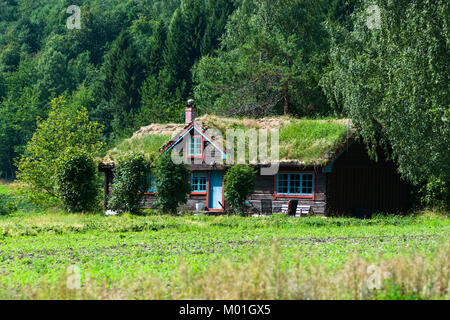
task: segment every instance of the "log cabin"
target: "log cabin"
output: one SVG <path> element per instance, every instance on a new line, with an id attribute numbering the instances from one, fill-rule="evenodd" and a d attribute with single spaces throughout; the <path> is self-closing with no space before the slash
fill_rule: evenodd
<path id="1" fill-rule="evenodd" d="M 105 174 L 105 198 L 110 194 L 114 176 L 115 160 L 119 154 L 129 151 L 142 151 L 152 162 L 160 153 L 171 152 L 184 161 L 191 172 L 189 180 L 192 191 L 186 204 L 178 209 L 186 211 L 204 211 L 222 213 L 227 206 L 224 195 L 224 177 L 228 167 L 237 162 L 235 136 L 230 138 L 229 130 L 243 134 L 246 145 L 242 149 L 247 157 L 251 148 L 261 141 L 262 132 L 269 132 L 270 139 L 278 142 L 277 157 L 260 159 L 259 153 L 257 159 L 244 159 L 244 162 L 254 167 L 257 171 L 255 189 L 248 202 L 260 212 L 266 214 L 286 212 L 289 204 L 295 203 L 297 214 L 340 215 L 367 216 L 377 212 L 399 213 L 408 210 L 410 187 L 399 175 L 394 164 L 380 154 L 377 161 L 370 158 L 364 144 L 357 140 L 350 121 L 346 119 L 322 120 L 310 120 L 281 117 L 257 119 L 244 119 L 224 118 L 208 115 L 197 117 L 195 106 L 187 105 L 184 124 L 154 124 L 142 128 L 131 137 L 109 152 L 100 164 L 98 169 Z M 143 207 L 151 208 L 156 199 L 156 191 L 153 182 L 145 193 Z M 277 136 L 277 140 L 270 135 L 274 131 Z M 148 180 L 152 181 L 152 175 L 149 171 Z"/>

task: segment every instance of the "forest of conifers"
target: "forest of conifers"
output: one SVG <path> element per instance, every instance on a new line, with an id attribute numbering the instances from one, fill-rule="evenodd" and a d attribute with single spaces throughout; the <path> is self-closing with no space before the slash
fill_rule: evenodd
<path id="1" fill-rule="evenodd" d="M 370 151 L 383 150 L 396 162 L 403 177 L 420 187 L 427 201 L 443 200 L 448 203 L 449 190 L 450 152 L 448 77 L 449 7 L 447 1 L 367 0 L 0 0 L 0 179 L 14 179 L 16 170 L 15 160 L 22 155 L 36 128 L 36 118 L 46 118 L 51 108 L 51 99 L 63 96 L 68 113 L 87 107 L 90 119 L 104 125 L 103 138 L 109 145 L 127 136 L 141 126 L 153 123 L 183 122 L 186 99 L 194 98 L 200 113 L 256 117 L 284 114 L 299 117 L 339 116 L 351 118 Z M 67 28 L 66 22 L 70 15 L 66 9 L 71 5 L 80 6 L 81 28 Z"/>

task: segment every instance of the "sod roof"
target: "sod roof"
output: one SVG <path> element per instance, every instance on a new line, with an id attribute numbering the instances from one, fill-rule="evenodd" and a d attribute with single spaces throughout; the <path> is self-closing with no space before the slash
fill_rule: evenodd
<path id="1" fill-rule="evenodd" d="M 223 133 L 221 138 L 225 139 L 227 129 L 241 129 L 245 130 L 254 129 L 279 129 L 279 156 L 281 164 L 286 164 L 310 166 L 319 166 L 328 162 L 345 143 L 349 136 L 353 134 L 353 127 L 348 128 L 349 121 L 345 119 L 301 119 L 286 117 L 275 117 L 259 119 L 238 118 L 227 118 L 208 115 L 196 118 L 195 125 L 203 130 L 216 129 Z M 114 148 L 108 151 L 103 161 L 104 164 L 113 164 L 117 158 L 131 151 L 143 152 L 149 160 L 154 160 L 166 145 L 185 128 L 185 124 L 152 124 L 137 131 L 131 138 L 123 140 Z M 216 142 L 223 145 L 222 139 L 213 136 Z"/>

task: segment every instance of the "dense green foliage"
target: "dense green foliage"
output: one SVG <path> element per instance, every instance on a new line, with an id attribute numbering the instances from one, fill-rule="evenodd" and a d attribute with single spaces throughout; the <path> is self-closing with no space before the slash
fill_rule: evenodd
<path id="1" fill-rule="evenodd" d="M 227 170 L 225 176 L 224 189 L 225 195 L 225 199 L 236 212 L 243 214 L 244 210 L 244 203 L 247 199 L 253 192 L 255 187 L 255 182 L 256 174 L 255 170 L 249 166 L 245 165 L 236 165 Z"/>
<path id="2" fill-rule="evenodd" d="M 0 216 L 5 216 L 10 214 L 14 212 L 18 209 L 14 202 L 9 196 L 0 193 Z"/>
<path id="3" fill-rule="evenodd" d="M 373 153 L 381 145 L 396 162 L 400 172 L 404 178 L 416 184 L 426 185 L 421 189 L 425 195 L 424 199 L 427 205 L 439 200 L 450 205 L 450 144 L 449 71 L 448 64 L 450 57 L 448 49 L 449 37 L 448 22 L 449 2 L 442 0 L 408 1 L 377 1 L 380 8 L 380 27 L 371 29 L 366 25 L 372 14 L 366 11 L 372 1 L 363 1 L 355 12 L 352 30 L 338 25 L 329 25 L 332 37 L 331 57 L 332 67 L 329 73 L 322 81 L 328 96 L 335 107 L 348 114 L 360 130 L 360 134 Z"/>
<path id="4" fill-rule="evenodd" d="M 150 171 L 149 165 L 142 154 L 138 153 L 129 153 L 118 161 L 114 174 L 115 175 L 110 198 L 108 201 L 108 209 L 109 209 L 119 212 L 129 212 L 135 214 L 140 212 L 142 205 L 142 201 L 144 194 L 148 189 L 147 175 Z"/>
<path id="5" fill-rule="evenodd" d="M 191 190 L 189 182 L 189 172 L 185 164 L 175 164 L 171 159 L 170 153 L 166 153 L 159 158 L 156 163 L 156 167 L 153 171 L 156 187 L 156 192 L 157 200 L 155 204 L 158 209 L 163 213 L 177 214 L 177 209 L 179 204 L 185 204 L 187 201 L 187 197 Z"/>
<path id="6" fill-rule="evenodd" d="M 58 176 L 58 191 L 61 196 L 62 201 L 66 210 L 70 212 L 87 212 L 95 209 L 98 200 L 99 190 L 96 181 L 96 174 L 97 168 L 92 157 L 82 154 L 74 156 L 67 161 L 61 172 Z"/>
<path id="7" fill-rule="evenodd" d="M 138 57 L 138 53 L 136 48 L 129 33 L 124 30 L 114 42 L 111 49 L 104 57 L 104 63 L 101 70 L 102 76 L 101 80 L 98 85 L 98 92 L 102 101 L 107 104 L 107 110 L 112 120 L 111 128 L 107 128 L 107 134 L 113 130 L 117 132 L 127 124 L 128 117 L 138 110 L 140 98 L 139 90 L 143 82 L 144 70 Z"/>
<path id="8" fill-rule="evenodd" d="M 23 187 L 18 184 L 4 184 L 4 182 L 0 182 L 0 196 L 3 197 L 4 204 L 8 204 L 4 207 L 8 208 L 8 213 L 13 215 L 18 214 L 18 215 L 31 213 L 35 213 L 42 212 L 42 208 L 31 202 L 29 198 L 24 195 L 30 192 L 25 192 Z M 48 206 L 45 207 L 48 208 Z"/>
<path id="9" fill-rule="evenodd" d="M 195 79 L 198 83 L 195 92 L 196 97 L 203 108 L 231 115 L 244 115 L 259 116 L 271 114 L 314 115 L 327 113 L 328 109 L 325 98 L 318 85 L 322 71 L 326 64 L 327 50 L 327 35 L 322 25 L 330 5 L 328 1 L 290 0 L 256 0 L 244 2 L 243 6 L 236 10 L 231 16 L 222 39 L 220 49 L 215 56 L 203 57 L 194 71 Z"/>
<path id="10" fill-rule="evenodd" d="M 24 154 L 18 162 L 19 180 L 24 183 L 31 185 L 35 193 L 46 193 L 47 195 L 61 200 L 63 198 L 57 177 L 65 170 L 68 160 L 79 154 L 83 154 L 92 159 L 97 155 L 101 147 L 101 126 L 100 124 L 89 121 L 87 110 L 83 108 L 78 111 L 71 111 L 66 109 L 64 105 L 64 100 L 59 98 L 52 100 L 52 109 L 46 120 L 38 119 L 37 129 L 33 136 L 26 146 Z"/>
<path id="11" fill-rule="evenodd" d="M 183 122 L 185 101 L 195 93 L 203 112 L 234 113 L 233 104 L 247 82 L 251 85 L 245 105 L 247 109 L 255 99 L 260 110 L 251 114 L 283 113 L 282 104 L 289 103 L 289 113 L 297 115 L 327 113 L 328 107 L 317 84 L 326 63 L 328 40 L 321 23 L 328 17 L 339 21 L 351 11 L 342 10 L 344 0 L 325 1 L 299 0 L 267 1 L 255 0 L 143 0 L 133 1 L 111 0 L 80 0 L 76 2 L 48 0 L 9 0 L 1 2 L 0 23 L 0 162 L 0 177 L 12 179 L 16 176 L 15 159 L 22 155 L 36 128 L 36 117 L 46 118 L 51 110 L 50 100 L 64 94 L 69 109 L 87 108 L 91 119 L 104 125 L 104 137 L 109 141 L 123 138 L 141 126 L 156 122 Z M 73 3 L 81 7 L 81 29 L 66 28 L 67 7 Z M 209 75 L 219 76 L 213 69 L 215 61 L 226 86 L 236 80 L 240 91 L 223 92 L 211 87 L 214 80 Z M 222 69 L 226 63 L 245 76 L 240 80 L 237 73 L 226 82 L 224 77 L 231 72 Z M 268 79 L 273 88 L 260 98 L 255 96 L 265 91 L 257 88 Z M 261 56 L 261 65 L 257 66 L 251 55 Z M 190 71 L 200 60 L 195 79 Z M 260 108 L 266 105 L 271 108 L 267 113 Z M 271 24 L 261 25 L 266 19 L 270 18 Z M 283 98 L 290 98 L 276 103 L 274 99 Z"/>

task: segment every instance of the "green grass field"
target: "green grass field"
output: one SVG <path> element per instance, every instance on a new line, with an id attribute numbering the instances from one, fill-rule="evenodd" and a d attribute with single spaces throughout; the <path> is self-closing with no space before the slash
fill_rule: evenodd
<path id="1" fill-rule="evenodd" d="M 64 213 L 37 213 L 20 211 L 9 217 L 0 217 L 0 299 L 84 299 L 88 298 L 109 299 L 161 298 L 176 299 L 184 298 L 231 299 L 355 299 L 416 299 L 423 298 L 448 299 L 449 271 L 449 232 L 450 220 L 445 216 L 431 213 L 408 217 L 390 216 L 364 220 L 345 218 L 292 218 L 277 215 L 258 218 L 198 216 L 188 215 L 182 217 L 162 216 L 130 216 L 71 215 Z M 378 289 L 368 290 L 367 284 L 373 271 L 367 269 L 371 264 L 389 274 Z M 68 267 L 76 265 L 80 271 L 81 289 L 70 290 L 67 285 L 71 275 L 67 273 Z"/>

